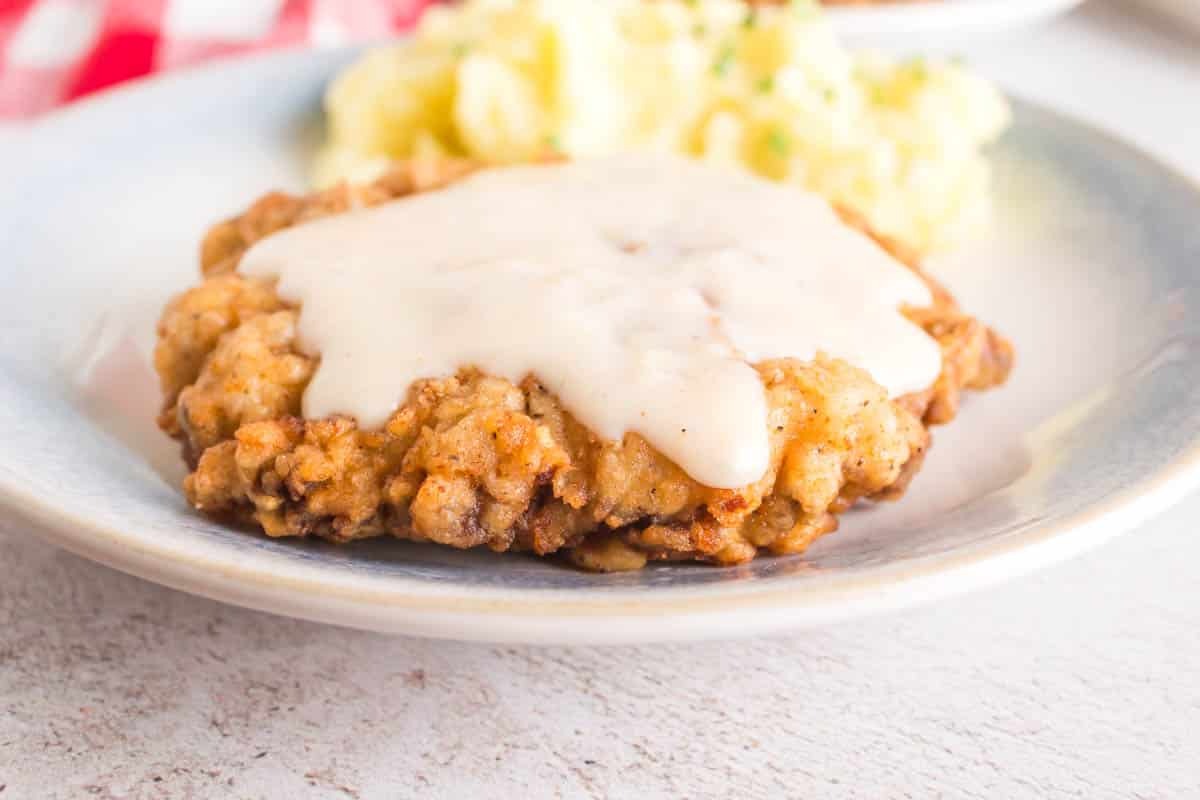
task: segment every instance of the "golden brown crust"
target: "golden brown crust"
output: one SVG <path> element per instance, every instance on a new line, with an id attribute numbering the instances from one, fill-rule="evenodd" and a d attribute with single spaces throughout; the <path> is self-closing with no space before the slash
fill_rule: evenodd
<path id="1" fill-rule="evenodd" d="M 635 433 L 618 442 L 599 439 L 578 422 L 531 376 L 519 385 L 472 370 L 418 382 L 381 431 L 361 431 L 350 418 L 300 419 L 300 399 L 316 363 L 295 346 L 296 311 L 278 298 L 271 284 L 237 275 L 237 261 L 252 242 L 287 225 L 441 185 L 473 167 L 458 162 L 443 169 L 408 164 L 367 187 L 342 187 L 307 197 L 269 194 L 242 215 L 213 227 L 200 250 L 204 281 L 169 304 L 160 323 L 156 362 L 166 398 L 160 426 L 181 441 L 191 472 L 184 485 L 189 502 L 206 513 L 251 522 L 271 536 L 317 536 L 337 542 L 382 535 L 449 545 L 563 554 L 580 567 L 596 570 L 632 569 L 652 560 L 697 560 L 720 564 L 744 563 L 758 552 L 797 553 L 838 526 L 836 516 L 861 498 L 892 499 L 903 493 L 930 445 L 926 424 L 946 422 L 956 414 L 961 390 L 985 388 L 1005 380 L 1013 355 L 1007 342 L 958 309 L 946 291 L 934 286 L 935 306 L 908 313 L 942 344 L 944 373 L 930 390 L 893 401 L 864 371 L 821 356 L 809 363 L 785 359 L 758 364 L 771 411 L 771 467 L 759 483 L 733 491 L 701 486 Z"/>
<path id="2" fill-rule="evenodd" d="M 342 212 L 358 207 L 371 206 L 413 193 L 435 189 L 480 168 L 478 164 L 464 160 L 413 161 L 400 164 L 376 181 L 362 185 L 341 184 L 328 190 L 304 196 L 296 196 L 281 192 L 271 192 L 261 198 L 242 214 L 213 226 L 202 241 L 200 252 L 201 272 L 205 277 L 233 272 L 242 254 L 253 243 L 278 230 L 325 216 Z"/>

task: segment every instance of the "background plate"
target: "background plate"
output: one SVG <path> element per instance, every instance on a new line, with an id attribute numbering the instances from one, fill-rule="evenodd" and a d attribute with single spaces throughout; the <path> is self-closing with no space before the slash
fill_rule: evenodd
<path id="1" fill-rule="evenodd" d="M 818 542 L 805 558 L 765 558 L 741 567 L 658 566 L 633 574 L 591 575 L 534 559 L 376 541 L 340 548 L 313 542 L 276 541 L 224 528 L 191 513 L 179 494 L 176 449 L 152 428 L 159 395 L 147 362 L 155 318 L 168 296 L 194 281 L 196 242 L 208 224 L 274 186 L 302 188 L 305 161 L 317 136 L 321 86 L 349 54 L 293 53 L 237 62 L 139 85 L 70 108 L 35 128 L 0 199 L 4 252 L 0 284 L 0 497 L 48 538 L 91 558 L 169 585 L 235 603 L 325 621 L 419 635 L 500 640 L 604 642 L 732 636 L 803 626 L 934 598 L 1066 556 L 1136 523 L 1178 497 L 1196 482 L 1200 442 L 1200 272 L 1200 197 L 1193 187 L 1120 143 L 1044 111 L 1018 104 L 1016 126 L 996 151 L 998 216 L 993 237 L 935 267 L 966 305 L 1015 339 L 1020 362 L 1009 387 L 970 399 L 956 425 L 937 430 L 928 465 L 902 503 L 848 513 L 841 532 Z"/>
<path id="2" fill-rule="evenodd" d="M 1042 21 L 1069 10 L 1080 4 L 1081 0 L 915 0 L 901 3 L 828 8 L 826 12 L 839 32 L 848 37 L 889 39 L 914 36 L 972 34 L 998 32 Z"/>

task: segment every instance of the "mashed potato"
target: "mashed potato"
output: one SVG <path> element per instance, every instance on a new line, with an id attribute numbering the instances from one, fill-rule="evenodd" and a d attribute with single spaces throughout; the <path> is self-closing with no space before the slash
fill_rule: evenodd
<path id="1" fill-rule="evenodd" d="M 470 0 L 457 6 L 433 8 L 410 39 L 367 54 L 338 77 L 327 94 L 328 141 L 315 166 L 315 182 L 323 187 L 344 179 L 364 182 L 384 172 L 392 159 L 462 156 L 497 164 L 526 161 L 557 153 L 575 158 L 637 148 L 676 151 L 714 162 L 738 165 L 768 177 L 806 187 L 863 216 L 874 230 L 924 252 L 945 248 L 970 235 L 987 218 L 988 168 L 980 150 L 1008 124 L 1008 107 L 994 87 L 955 64 L 850 54 L 840 46 L 812 1 L 751 9 L 738 0 Z"/>

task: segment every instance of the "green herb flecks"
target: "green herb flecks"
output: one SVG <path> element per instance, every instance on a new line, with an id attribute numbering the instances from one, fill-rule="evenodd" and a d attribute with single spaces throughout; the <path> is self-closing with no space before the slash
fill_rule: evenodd
<path id="1" fill-rule="evenodd" d="M 735 52 L 734 48 L 731 44 L 727 44 L 722 48 L 713 64 L 713 74 L 719 77 L 724 77 L 728 74 L 734 63 L 735 59 Z"/>
<path id="2" fill-rule="evenodd" d="M 820 8 L 816 0 L 790 0 L 789 7 L 796 16 L 806 19 L 816 16 L 820 13 Z"/>
<path id="3" fill-rule="evenodd" d="M 918 82 L 923 82 L 928 79 L 930 71 L 928 61 L 923 57 L 915 57 L 908 62 L 904 66 L 911 77 Z"/>
<path id="4" fill-rule="evenodd" d="M 766 143 L 769 150 L 772 154 L 780 158 L 786 158 L 790 156 L 791 152 L 791 140 L 787 133 L 777 128 L 771 131 L 767 138 Z"/>

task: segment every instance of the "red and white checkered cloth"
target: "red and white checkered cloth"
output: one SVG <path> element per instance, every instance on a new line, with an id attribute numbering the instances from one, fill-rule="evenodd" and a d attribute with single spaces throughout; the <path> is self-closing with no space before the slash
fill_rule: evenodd
<path id="1" fill-rule="evenodd" d="M 27 118 L 104 87 L 142 75 L 218 57 L 281 46 L 330 46 L 381 36 L 410 27 L 432 0 L 0 0 L 0 120 Z"/>

